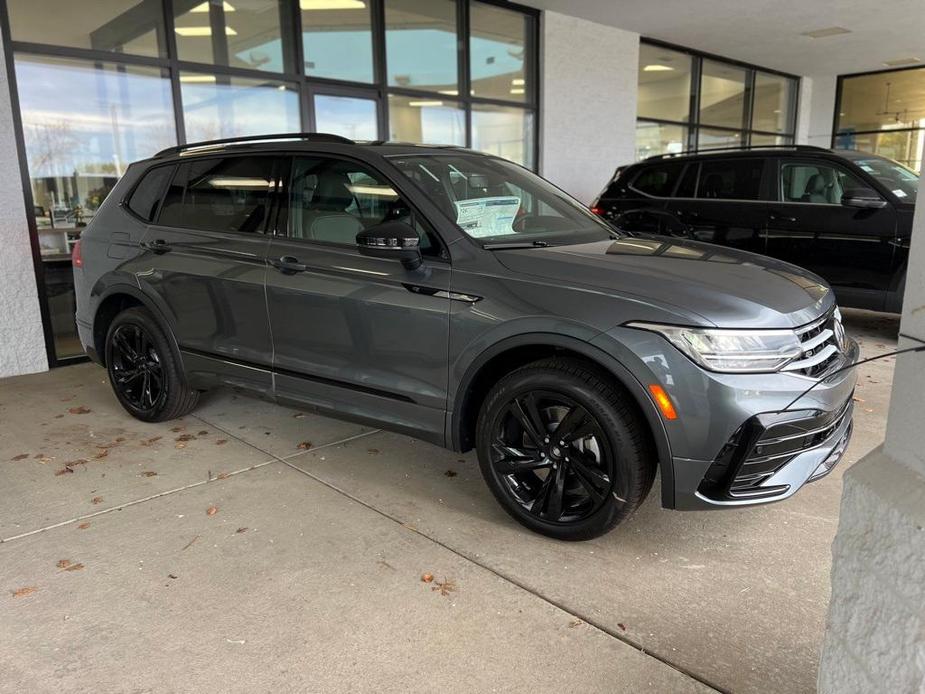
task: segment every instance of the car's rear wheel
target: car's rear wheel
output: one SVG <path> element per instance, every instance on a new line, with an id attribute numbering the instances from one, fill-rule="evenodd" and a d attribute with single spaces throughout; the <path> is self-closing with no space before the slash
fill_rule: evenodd
<path id="1" fill-rule="evenodd" d="M 553 358 L 536 362 L 509 373 L 492 388 L 480 411 L 476 436 L 480 467 L 487 484 L 505 510 L 519 522 L 534 531 L 562 540 L 586 540 L 606 533 L 631 514 L 649 493 L 654 477 L 655 465 L 645 426 L 625 394 L 613 386 L 607 375 L 577 360 Z"/>
<path id="2" fill-rule="evenodd" d="M 180 365 L 180 361 L 161 326 L 147 309 L 138 307 L 125 310 L 115 317 L 107 332 L 105 360 L 111 384 L 117 399 L 130 414 L 143 421 L 165 421 L 185 415 L 194 408 L 198 401 L 199 393 L 188 386 Z"/>

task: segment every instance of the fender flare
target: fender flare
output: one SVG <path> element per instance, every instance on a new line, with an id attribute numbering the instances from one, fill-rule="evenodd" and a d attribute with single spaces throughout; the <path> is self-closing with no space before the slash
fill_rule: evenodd
<path id="1" fill-rule="evenodd" d="M 170 322 L 155 300 L 136 286 L 123 282 L 117 282 L 104 287 L 96 286 L 93 293 L 97 298 L 97 304 L 93 316 L 91 327 L 94 335 L 96 334 L 96 319 L 103 304 L 111 297 L 117 295 L 125 295 L 130 296 L 151 312 L 162 327 L 176 355 L 180 355 L 180 348 Z M 98 356 L 102 364 L 105 360 L 105 353 Z"/>
<path id="2" fill-rule="evenodd" d="M 458 385 L 452 402 L 453 407 L 449 415 L 449 443 L 453 450 L 460 450 L 462 446 L 462 414 L 470 386 L 482 368 L 494 357 L 513 348 L 536 345 L 567 349 L 583 356 L 602 367 L 626 389 L 639 407 L 649 427 L 655 444 L 661 478 L 661 501 L 664 508 L 675 508 L 673 461 L 667 432 L 658 410 L 647 390 L 623 364 L 603 350 L 585 341 L 559 334 L 549 333 L 525 333 L 504 339 L 487 348 L 471 361 Z"/>

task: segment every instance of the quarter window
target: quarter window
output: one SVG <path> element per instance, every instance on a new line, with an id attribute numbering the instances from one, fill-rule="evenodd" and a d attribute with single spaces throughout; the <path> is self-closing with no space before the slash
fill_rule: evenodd
<path id="1" fill-rule="evenodd" d="M 179 166 L 165 198 L 159 218 L 159 224 L 212 231 L 256 233 L 264 231 L 270 203 L 270 194 L 274 179 L 274 159 L 270 157 L 233 157 L 229 158 L 186 162 Z"/>
<path id="2" fill-rule="evenodd" d="M 697 197 L 709 199 L 745 200 L 758 200 L 760 196 L 760 189 L 763 161 L 756 159 L 735 159 L 733 160 L 707 161 L 702 163 L 699 181 Z"/>
<path id="3" fill-rule="evenodd" d="M 669 197 L 682 171 L 684 165 L 680 163 L 667 163 L 665 164 L 648 167 L 639 173 L 631 185 L 636 190 L 645 194 L 657 197 Z"/>
<path id="4" fill-rule="evenodd" d="M 128 207 L 138 216 L 149 222 L 153 220 L 167 184 L 174 170 L 174 166 L 160 166 L 146 172 L 131 194 L 127 202 Z"/>
<path id="5" fill-rule="evenodd" d="M 785 164 L 781 168 L 781 193 L 783 202 L 798 202 L 818 204 L 840 204 L 846 189 L 870 188 L 854 176 L 840 169 L 824 164 Z"/>

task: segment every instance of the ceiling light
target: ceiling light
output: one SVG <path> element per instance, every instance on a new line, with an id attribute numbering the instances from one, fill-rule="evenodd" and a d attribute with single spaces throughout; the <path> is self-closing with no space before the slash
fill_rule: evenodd
<path id="1" fill-rule="evenodd" d="M 176 27 L 175 32 L 179 35 L 185 37 L 208 37 L 212 35 L 211 27 L 207 26 L 195 26 L 193 27 Z M 236 36 L 237 32 L 233 28 L 226 26 L 225 29 L 225 34 L 228 36 Z"/>
<path id="2" fill-rule="evenodd" d="M 525 93 L 525 89 L 523 88 L 512 88 L 509 93 L 513 95 L 521 95 Z"/>
<path id="3" fill-rule="evenodd" d="M 851 30 L 840 27 L 834 26 L 832 27 L 825 28 L 804 32 L 802 32 L 801 35 L 815 39 L 841 35 L 851 33 Z"/>
<path id="4" fill-rule="evenodd" d="M 915 64 L 920 63 L 921 59 L 917 57 L 907 57 L 885 61 L 883 64 L 888 67 L 897 67 Z"/>
<path id="5" fill-rule="evenodd" d="M 459 91 L 455 90 L 438 90 L 438 94 L 439 93 L 447 95 L 457 96 Z"/>
<path id="6" fill-rule="evenodd" d="M 413 107 L 431 107 L 442 106 L 444 102 L 437 100 L 418 100 L 414 101 L 408 101 L 406 105 Z"/>
<path id="7" fill-rule="evenodd" d="M 515 78 L 511 80 L 512 87 L 513 86 L 521 86 L 525 85 L 525 79 L 521 78 Z"/>
<path id="8" fill-rule="evenodd" d="M 214 83 L 216 79 L 214 75 L 192 74 L 184 74 L 180 76 L 180 82 L 185 83 Z"/>
<path id="9" fill-rule="evenodd" d="M 208 13 L 210 10 L 210 2 L 203 2 L 203 3 L 192 8 L 189 12 L 194 13 Z M 232 12 L 236 11 L 234 7 L 228 2 L 223 2 L 222 5 L 224 12 Z"/>
<path id="10" fill-rule="evenodd" d="M 334 10 L 365 9 L 366 3 L 362 0 L 300 0 L 300 9 L 305 11 L 318 10 Z"/>
<path id="11" fill-rule="evenodd" d="M 643 70 L 645 72 L 673 71 L 674 69 L 673 67 L 661 64 L 649 64 L 644 67 Z"/>

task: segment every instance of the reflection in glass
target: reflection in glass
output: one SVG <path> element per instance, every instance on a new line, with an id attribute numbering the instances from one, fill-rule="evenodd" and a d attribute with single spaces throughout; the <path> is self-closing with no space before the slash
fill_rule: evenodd
<path id="1" fill-rule="evenodd" d="M 76 336 L 70 252 L 81 232 L 129 164 L 176 143 L 170 86 L 165 70 L 98 62 L 16 55 L 15 62 L 24 137 L 49 309 L 58 359 L 83 353 Z"/>
<path id="2" fill-rule="evenodd" d="M 925 119 L 925 68 L 882 72 L 843 79 L 841 85 L 841 99 L 838 110 L 838 130 L 864 131 L 922 127 Z"/>
<path id="3" fill-rule="evenodd" d="M 465 113 L 458 102 L 420 97 L 408 97 L 396 95 L 388 95 L 389 111 L 390 140 L 404 142 L 435 144 L 465 145 Z"/>
<path id="4" fill-rule="evenodd" d="M 636 128 L 636 161 L 655 155 L 669 153 L 679 153 L 687 150 L 687 128 L 679 125 L 671 125 L 641 121 L 637 121 Z"/>
<path id="5" fill-rule="evenodd" d="M 704 59 L 702 67 L 700 106 L 700 122 L 711 125 L 735 128 L 742 128 L 744 115 L 746 70 L 732 65 Z"/>
<path id="6" fill-rule="evenodd" d="M 337 134 L 355 140 L 378 140 L 378 133 L 376 101 L 372 99 L 327 95 L 318 94 L 314 97 L 316 132 Z"/>
<path id="7" fill-rule="evenodd" d="M 304 74 L 310 76 L 368 83 L 374 81 L 370 8 L 370 0 L 301 0 L 302 34 L 304 61 Z"/>
<path id="8" fill-rule="evenodd" d="M 644 43 L 640 47 L 638 75 L 638 104 L 637 111 L 640 118 L 652 118 L 685 122 L 689 120 L 690 112 L 691 79 L 692 59 L 690 55 Z"/>
<path id="9" fill-rule="evenodd" d="M 925 158 L 925 128 L 913 130 L 887 131 L 863 134 L 841 133 L 836 136 L 835 149 L 843 149 L 856 150 L 877 154 L 900 163 L 917 172 L 921 172 Z"/>
<path id="10" fill-rule="evenodd" d="M 105 2 L 82 2 L 55 0 L 13 0 L 7 3 L 13 41 L 33 42 L 53 45 L 156 57 L 166 55 L 162 7 L 160 0 L 109 0 Z"/>
<path id="11" fill-rule="evenodd" d="M 793 139 L 792 137 L 776 135 L 769 135 L 758 133 L 751 133 L 751 146 L 768 146 L 792 144 Z"/>
<path id="12" fill-rule="evenodd" d="M 393 86 L 444 92 L 451 96 L 457 94 L 458 84 L 457 59 L 456 4 L 453 0 L 385 0 L 386 42 L 386 58 L 388 73 L 388 85 Z"/>
<path id="13" fill-rule="evenodd" d="M 791 108 L 795 81 L 785 77 L 765 73 L 757 72 L 755 76 L 754 104 L 751 129 L 775 132 L 792 132 L 792 125 L 790 121 Z"/>
<path id="14" fill-rule="evenodd" d="M 532 18 L 521 13 L 473 1 L 470 11 L 470 41 L 471 95 L 513 101 L 526 101 L 528 90 L 533 86 L 527 84 L 528 73 L 525 69 L 525 58 L 528 33 L 532 30 Z"/>
<path id="15" fill-rule="evenodd" d="M 193 142 L 228 137 L 274 133 L 298 132 L 300 128 L 299 98 L 295 86 L 282 82 L 184 72 L 180 76 L 182 100 L 187 142 Z"/>
<path id="16" fill-rule="evenodd" d="M 472 149 L 494 154 L 529 168 L 534 168 L 533 155 L 534 132 L 533 127 L 533 114 L 522 109 L 514 107 L 502 107 L 482 105 L 473 105 L 471 114 L 472 128 Z"/>
<path id="17" fill-rule="evenodd" d="M 737 147 L 743 145 L 742 133 L 738 132 L 718 130 L 706 128 L 698 128 L 698 149 L 701 150 Z"/>
<path id="18" fill-rule="evenodd" d="M 276 72 L 283 72 L 286 65 L 284 59 L 284 46 L 280 28 L 280 5 L 278 0 L 174 0 L 175 29 L 178 57 L 182 60 Z"/>

